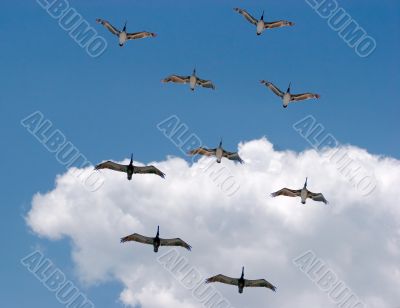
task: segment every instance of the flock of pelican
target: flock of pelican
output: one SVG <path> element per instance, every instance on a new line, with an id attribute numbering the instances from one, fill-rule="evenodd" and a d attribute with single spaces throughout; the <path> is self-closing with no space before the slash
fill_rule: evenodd
<path id="1" fill-rule="evenodd" d="M 109 160 L 101 163 L 95 166 L 95 170 L 106 169 L 126 173 L 128 181 L 132 179 L 133 174 L 154 174 L 164 178 L 165 174 L 153 165 L 145 166 L 137 166 L 133 165 L 133 153 L 127 166 Z M 191 247 L 188 243 L 179 238 L 165 239 L 159 237 L 160 230 L 158 225 L 156 236 L 150 237 L 135 233 L 121 238 L 121 243 L 132 241 L 153 246 L 153 249 L 156 254 L 161 246 L 173 246 L 182 247 L 190 251 Z M 273 291 L 277 288 L 265 279 L 258 279 L 254 280 L 244 279 L 244 266 L 240 278 L 233 278 L 220 274 L 206 279 L 206 283 L 217 282 L 237 286 L 239 293 L 243 293 L 244 287 L 264 287 Z M 263 84 L 275 94 L 280 97 L 284 108 L 290 103 L 310 99 L 316 99 L 321 98 L 319 94 L 309 92 L 298 94 L 294 94 L 290 93 L 291 83 L 284 93 L 270 81 L 261 80 L 261 84 Z M 118 37 L 119 45 L 122 47 L 129 40 L 133 40 L 152 37 L 156 37 L 156 33 L 144 31 L 132 33 L 127 32 L 126 27 L 126 21 L 121 31 L 107 21 L 102 19 L 97 19 L 96 22 L 102 25 L 113 34 Z M 265 30 L 295 25 L 294 23 L 286 20 L 281 20 L 270 22 L 264 21 L 264 11 L 259 19 L 255 18 L 244 9 L 234 8 L 234 11 L 240 14 L 248 21 L 256 27 L 256 34 L 261 35 Z M 211 80 L 201 79 L 196 74 L 196 69 L 194 69 L 191 75 L 171 75 L 161 80 L 165 83 L 189 84 L 190 89 L 194 91 L 197 86 L 214 90 L 215 86 Z M 226 158 L 235 162 L 244 163 L 238 153 L 226 151 L 222 146 L 222 138 L 217 148 L 210 148 L 200 147 L 189 151 L 187 155 L 195 155 L 214 156 L 217 163 L 221 163 L 222 158 Z M 325 198 L 322 193 L 313 193 L 307 189 L 307 177 L 303 188 L 295 190 L 287 188 L 283 188 L 271 194 L 271 197 L 283 196 L 292 197 L 300 197 L 302 204 L 305 204 L 307 198 L 327 204 L 328 202 Z"/>

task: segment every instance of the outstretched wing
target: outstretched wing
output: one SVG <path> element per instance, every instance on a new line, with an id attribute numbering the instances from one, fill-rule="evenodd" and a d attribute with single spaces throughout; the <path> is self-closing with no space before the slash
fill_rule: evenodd
<path id="1" fill-rule="evenodd" d="M 303 100 L 316 98 L 319 99 L 320 97 L 320 95 L 315 93 L 303 93 L 301 94 L 292 94 L 291 97 L 291 101 L 299 101 Z"/>
<path id="2" fill-rule="evenodd" d="M 187 153 L 190 155 L 194 155 L 198 154 L 201 155 L 210 156 L 215 155 L 216 151 L 216 149 L 209 149 L 201 147 L 198 148 L 193 150 L 192 150 Z"/>
<path id="3" fill-rule="evenodd" d="M 162 80 L 162 82 L 166 83 L 170 82 L 179 83 L 188 83 L 190 80 L 190 76 L 186 76 L 170 75 Z"/>
<path id="4" fill-rule="evenodd" d="M 211 88 L 211 89 L 215 90 L 215 87 L 211 80 L 202 80 L 204 79 L 197 78 L 197 82 L 196 80 L 197 85 L 207 88 Z"/>
<path id="5" fill-rule="evenodd" d="M 277 288 L 270 283 L 264 279 L 253 280 L 249 280 L 245 279 L 245 287 L 265 287 L 270 289 L 275 292 Z"/>
<path id="6" fill-rule="evenodd" d="M 301 190 L 294 190 L 286 188 L 284 188 L 282 189 L 272 193 L 271 195 L 272 197 L 283 196 L 296 197 L 300 196 L 300 194 Z"/>
<path id="7" fill-rule="evenodd" d="M 157 35 L 157 34 L 150 32 L 143 31 L 141 32 L 131 33 L 127 33 L 127 39 L 130 40 L 140 39 L 150 37 L 156 37 Z"/>
<path id="8" fill-rule="evenodd" d="M 221 274 L 214 276 L 207 279 L 206 278 L 206 283 L 218 282 L 233 285 L 238 285 L 238 279 L 233 278 Z"/>
<path id="9" fill-rule="evenodd" d="M 109 169 L 122 172 L 127 172 L 127 167 L 129 166 L 120 164 L 110 161 L 106 161 L 106 162 L 101 163 L 95 166 L 96 171 L 97 170 L 102 169 Z"/>
<path id="10" fill-rule="evenodd" d="M 264 24 L 264 28 L 269 29 L 283 27 L 288 26 L 292 26 L 295 24 L 292 22 L 284 20 L 280 20 L 280 21 L 269 22 L 265 22 Z"/>
<path id="11" fill-rule="evenodd" d="M 272 83 L 264 80 L 261 80 L 260 82 L 270 89 L 270 90 L 278 96 L 282 98 L 284 95 L 284 93 L 277 87 Z"/>
<path id="12" fill-rule="evenodd" d="M 153 244 L 153 238 L 140 235 L 140 234 L 135 233 L 130 235 L 129 235 L 125 237 L 121 238 L 121 243 L 127 242 L 130 241 L 134 241 L 146 244 Z"/>
<path id="13" fill-rule="evenodd" d="M 97 20 L 96 18 L 96 22 L 101 24 L 113 34 L 115 35 L 119 35 L 120 31 L 111 25 L 108 21 L 100 19 L 99 17 Z"/>
<path id="14" fill-rule="evenodd" d="M 191 246 L 182 240 L 183 239 L 177 238 L 173 238 L 175 239 L 160 239 L 160 245 L 163 246 L 178 246 L 183 247 L 190 251 L 191 250 Z"/>
<path id="15" fill-rule="evenodd" d="M 151 173 L 149 174 L 154 174 L 158 175 L 163 178 L 165 177 L 165 174 L 158 169 L 152 165 L 148 166 L 144 166 L 142 167 L 140 166 L 136 166 L 134 167 L 134 171 L 135 173 L 146 174 Z"/>
<path id="16" fill-rule="evenodd" d="M 307 197 L 315 201 L 320 201 L 326 204 L 329 202 L 325 199 L 325 198 L 322 193 L 313 193 L 309 191 L 307 195 Z"/>
<path id="17" fill-rule="evenodd" d="M 254 25 L 256 25 L 258 21 L 257 19 L 256 19 L 247 12 L 246 10 L 238 8 L 234 8 L 235 11 L 244 16 L 246 20 L 247 20 Z"/>
<path id="18" fill-rule="evenodd" d="M 238 162 L 242 163 L 244 162 L 240 157 L 238 153 L 239 152 L 230 152 L 223 150 L 223 156 L 229 159 L 230 160 L 238 161 Z"/>

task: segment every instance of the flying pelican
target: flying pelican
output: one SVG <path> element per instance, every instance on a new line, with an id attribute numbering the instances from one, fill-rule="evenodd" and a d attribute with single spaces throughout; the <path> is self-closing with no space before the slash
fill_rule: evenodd
<path id="1" fill-rule="evenodd" d="M 163 178 L 165 177 L 165 174 L 158 169 L 152 165 L 148 166 L 134 166 L 133 163 L 133 154 L 131 154 L 130 164 L 126 165 L 122 165 L 111 161 L 107 161 L 99 164 L 95 166 L 96 171 L 97 170 L 102 169 L 109 169 L 113 170 L 127 173 L 127 179 L 130 180 L 132 179 L 132 175 L 137 173 L 142 174 L 149 173 L 158 175 Z"/>
<path id="2" fill-rule="evenodd" d="M 157 228 L 157 233 L 155 237 L 149 237 L 143 236 L 137 233 L 132 234 L 128 236 L 121 238 L 121 243 L 123 243 L 129 241 L 135 241 L 140 243 L 153 245 L 154 249 L 154 252 L 158 252 L 159 247 L 162 246 L 180 246 L 185 248 L 190 251 L 191 250 L 191 246 L 179 238 L 169 239 L 163 239 L 159 237 L 159 225 Z"/>
<path id="3" fill-rule="evenodd" d="M 210 88 L 214 90 L 215 90 L 215 87 L 211 80 L 203 80 L 196 76 L 196 69 L 194 69 L 192 75 L 190 76 L 185 76 L 171 75 L 161 80 L 164 83 L 172 82 L 185 84 L 189 83 L 190 87 L 191 90 L 194 91 L 196 85 L 199 86 L 206 88 Z"/>
<path id="4" fill-rule="evenodd" d="M 289 103 L 308 99 L 312 99 L 314 98 L 319 99 L 321 95 L 314 93 L 290 94 L 290 90 L 291 84 L 290 82 L 287 91 L 284 93 L 272 83 L 261 79 L 260 83 L 265 85 L 267 87 L 278 96 L 282 98 L 283 106 L 285 108 L 287 107 Z"/>
<path id="5" fill-rule="evenodd" d="M 239 279 L 235 278 L 231 278 L 221 274 L 206 279 L 206 283 L 217 282 L 233 285 L 238 286 L 238 291 L 239 293 L 243 293 L 244 286 L 245 287 L 265 287 L 270 289 L 275 292 L 276 291 L 276 287 L 274 286 L 266 280 L 264 279 L 252 280 L 244 279 L 244 267 L 242 267 L 242 273 L 240 278 Z"/>
<path id="6" fill-rule="evenodd" d="M 249 14 L 246 10 L 238 8 L 234 8 L 234 10 L 244 16 L 246 20 L 247 20 L 251 23 L 256 26 L 256 34 L 259 35 L 266 29 L 278 28 L 280 27 L 289 26 L 293 26 L 294 24 L 293 22 L 285 21 L 287 20 L 282 20 L 271 22 L 265 22 L 264 19 L 264 10 L 261 16 L 260 20 L 258 20 Z"/>
<path id="7" fill-rule="evenodd" d="M 294 190 L 286 188 L 284 188 L 271 194 L 272 197 L 280 196 L 280 195 L 292 197 L 301 197 L 301 203 L 304 204 L 306 203 L 306 199 L 309 198 L 315 201 L 321 201 L 326 204 L 329 202 L 325 199 L 325 198 L 322 193 L 314 193 L 308 190 L 307 187 L 307 177 L 304 185 L 302 189 Z"/>
<path id="8" fill-rule="evenodd" d="M 153 37 L 157 36 L 155 33 L 143 31 L 139 32 L 131 33 L 127 33 L 126 28 L 126 21 L 125 23 L 122 31 L 118 30 L 107 21 L 99 18 L 95 20 L 97 21 L 96 22 L 101 24 L 113 34 L 119 37 L 119 46 L 121 46 L 122 47 L 127 40 L 131 40 L 140 39 L 148 37 Z"/>
<path id="9" fill-rule="evenodd" d="M 192 150 L 187 153 L 190 155 L 196 155 L 196 154 L 208 156 L 216 156 L 217 159 L 217 163 L 221 163 L 222 156 L 230 160 L 239 161 L 237 162 L 243 163 L 243 161 L 240 157 L 238 153 L 239 152 L 229 152 L 223 149 L 222 146 L 222 138 L 221 140 L 218 147 L 213 149 L 209 149 L 202 147 Z"/>

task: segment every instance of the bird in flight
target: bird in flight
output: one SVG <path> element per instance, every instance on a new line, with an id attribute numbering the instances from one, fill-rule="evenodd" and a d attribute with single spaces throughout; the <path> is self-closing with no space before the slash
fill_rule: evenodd
<path id="1" fill-rule="evenodd" d="M 145 174 L 147 173 L 154 174 L 158 175 L 163 178 L 165 177 L 165 174 L 158 169 L 152 165 L 148 166 L 137 166 L 133 165 L 133 154 L 131 154 L 131 157 L 130 162 L 128 165 L 124 165 L 116 163 L 111 161 L 107 161 L 99 164 L 95 166 L 96 171 L 97 170 L 102 169 L 109 169 L 122 172 L 127 173 L 127 179 L 131 181 L 133 173 L 134 174 Z"/>
<path id="2" fill-rule="evenodd" d="M 130 241 L 134 241 L 145 244 L 153 245 L 154 251 L 154 252 L 158 252 L 159 247 L 162 246 L 178 246 L 183 247 L 190 251 L 191 250 L 191 246 L 179 238 L 167 239 L 163 239 L 159 237 L 159 225 L 157 228 L 157 233 L 155 237 L 148 237 L 141 235 L 137 233 L 132 234 L 125 237 L 121 238 L 121 243 L 127 242 Z"/>
<path id="3" fill-rule="evenodd" d="M 262 32 L 267 29 L 277 28 L 287 26 L 293 26 L 294 24 L 293 22 L 282 20 L 271 22 L 265 22 L 264 19 L 264 10 L 263 12 L 260 19 L 258 20 L 249 14 L 246 10 L 238 8 L 234 8 L 235 11 L 244 16 L 245 19 L 251 23 L 256 26 L 256 34 L 260 36 Z"/>
<path id="4" fill-rule="evenodd" d="M 155 33 L 144 31 L 132 33 L 128 33 L 126 30 L 126 21 L 125 23 L 122 31 L 118 30 L 107 21 L 99 18 L 95 20 L 97 21 L 96 22 L 101 24 L 113 34 L 117 36 L 118 36 L 119 42 L 119 46 L 124 46 L 125 42 L 129 40 L 141 39 L 144 38 L 150 37 L 154 37 L 158 36 Z"/>
<path id="5" fill-rule="evenodd" d="M 261 79 L 260 83 L 263 84 L 271 90 L 271 91 L 282 99 L 284 109 L 285 108 L 287 108 L 288 104 L 293 102 L 305 100 L 314 98 L 319 99 L 321 95 L 314 93 L 308 93 L 310 92 L 299 94 L 291 94 L 290 91 L 291 83 L 289 83 L 289 85 L 285 93 L 283 92 L 273 84 L 270 82 Z"/>
<path id="6" fill-rule="evenodd" d="M 320 201 L 326 204 L 329 202 L 325 199 L 325 198 L 322 193 L 314 193 L 308 190 L 307 187 L 307 177 L 304 185 L 302 189 L 294 190 L 288 188 L 284 188 L 271 194 L 271 197 L 283 196 L 294 197 L 301 197 L 301 203 L 304 204 L 306 203 L 306 199 L 309 198 L 315 201 Z"/>
<path id="7" fill-rule="evenodd" d="M 200 78 L 196 76 L 196 69 L 194 69 L 192 75 L 188 76 L 171 75 L 167 77 L 162 80 L 163 83 L 167 83 L 169 82 L 185 84 L 189 83 L 190 87 L 190 88 L 193 92 L 196 86 L 200 86 L 206 88 L 210 88 L 214 90 L 215 90 L 215 87 L 211 80 L 205 80 Z"/>
<path id="8" fill-rule="evenodd" d="M 216 156 L 217 162 L 217 163 L 221 163 L 222 156 L 230 160 L 232 160 L 237 161 L 241 163 L 245 162 L 240 158 L 238 152 L 229 152 L 223 149 L 222 146 L 222 138 L 221 140 L 218 147 L 213 149 L 209 149 L 204 147 L 200 147 L 195 149 L 188 152 L 189 155 L 196 155 L 196 154 L 208 156 Z"/>
<path id="9" fill-rule="evenodd" d="M 243 293 L 244 286 L 245 287 L 265 287 L 270 289 L 275 292 L 276 291 L 276 287 L 271 284 L 271 283 L 264 279 L 251 280 L 245 279 L 244 278 L 244 267 L 242 267 L 242 273 L 240 278 L 233 278 L 220 274 L 206 279 L 206 283 L 218 282 L 226 284 L 238 286 L 238 291 L 239 293 Z"/>

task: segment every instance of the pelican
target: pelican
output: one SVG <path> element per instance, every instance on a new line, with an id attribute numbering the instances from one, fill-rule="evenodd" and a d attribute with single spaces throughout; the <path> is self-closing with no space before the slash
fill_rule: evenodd
<path id="1" fill-rule="evenodd" d="M 249 14 L 246 10 L 238 8 L 234 8 L 235 11 L 244 16 L 244 18 L 254 25 L 256 26 L 256 34 L 259 35 L 266 29 L 278 28 L 280 27 L 289 26 L 293 26 L 294 24 L 293 22 L 285 21 L 287 20 L 282 20 L 271 22 L 265 22 L 264 19 L 264 10 L 263 12 L 260 19 L 258 20 Z"/>
<path id="2" fill-rule="evenodd" d="M 124 45 L 127 40 L 131 40 L 140 39 L 148 37 L 154 37 L 158 36 L 155 33 L 143 31 L 139 32 L 131 33 L 127 33 L 126 28 L 126 21 L 125 23 L 122 31 L 118 30 L 107 21 L 99 18 L 95 20 L 97 21 L 96 22 L 101 24 L 113 34 L 119 37 L 119 45 L 120 47 L 124 46 Z"/>
<path id="3" fill-rule="evenodd" d="M 224 157 L 230 160 L 239 161 L 237 162 L 243 163 L 243 161 L 240 157 L 238 153 L 239 152 L 229 152 L 223 149 L 222 146 L 222 138 L 221 140 L 218 147 L 213 149 L 209 149 L 202 147 L 192 150 L 187 153 L 190 155 L 196 155 L 196 154 L 208 156 L 216 156 L 217 162 L 217 163 L 221 163 L 222 157 Z"/>
<path id="4" fill-rule="evenodd" d="M 261 79 L 260 83 L 265 85 L 267 87 L 274 93 L 278 96 L 282 98 L 283 106 L 285 108 L 287 108 L 288 104 L 293 102 L 300 101 L 308 99 L 312 99 L 314 98 L 319 99 L 321 95 L 314 93 L 308 93 L 310 92 L 299 94 L 292 94 L 290 93 L 291 83 L 289 83 L 289 85 L 285 93 L 284 93 L 272 83 Z"/>
<path id="5" fill-rule="evenodd" d="M 322 193 L 314 193 L 308 190 L 307 187 L 307 177 L 304 185 L 302 189 L 294 190 L 288 188 L 284 188 L 271 194 L 272 197 L 280 196 L 280 195 L 292 197 L 301 197 L 301 203 L 304 204 L 306 203 L 306 199 L 309 198 L 315 201 L 320 201 L 326 204 L 329 202 L 325 199 L 325 198 Z"/>
<path id="6" fill-rule="evenodd" d="M 194 69 L 192 75 L 188 76 L 185 76 L 171 75 L 163 79 L 162 82 L 165 83 L 171 82 L 178 83 L 186 84 L 189 83 L 190 87 L 190 88 L 193 92 L 196 86 L 200 86 L 206 88 L 210 88 L 214 90 L 215 90 L 215 87 L 211 80 L 203 80 L 196 76 L 196 69 Z"/>
<path id="7" fill-rule="evenodd" d="M 191 246 L 179 238 L 169 239 L 163 239 L 159 237 L 159 225 L 157 228 L 157 233 L 155 237 L 149 237 L 143 236 L 137 233 L 132 234 L 125 237 L 121 238 L 121 243 L 123 243 L 129 241 L 135 241 L 140 243 L 153 245 L 155 254 L 157 252 L 158 252 L 159 247 L 162 246 L 178 246 L 183 247 L 190 251 L 191 250 Z"/>
<path id="8" fill-rule="evenodd" d="M 132 179 L 132 175 L 137 173 L 142 174 L 149 173 L 158 175 L 163 178 L 165 177 L 165 174 L 158 169 L 152 165 L 148 166 L 134 166 L 133 163 L 133 154 L 131 154 L 130 164 L 126 165 L 122 165 L 111 161 L 107 161 L 99 164 L 95 166 L 95 170 L 104 169 L 109 169 L 113 170 L 127 173 L 127 179 L 130 180 Z"/>
<path id="9" fill-rule="evenodd" d="M 240 278 L 239 279 L 235 278 L 231 278 L 221 274 L 206 279 L 206 283 L 217 282 L 233 285 L 238 286 L 238 291 L 239 293 L 243 293 L 244 286 L 245 287 L 265 287 L 270 289 L 275 292 L 277 288 L 267 281 L 268 280 L 262 279 L 252 280 L 244 279 L 244 267 L 242 267 L 242 273 Z"/>

